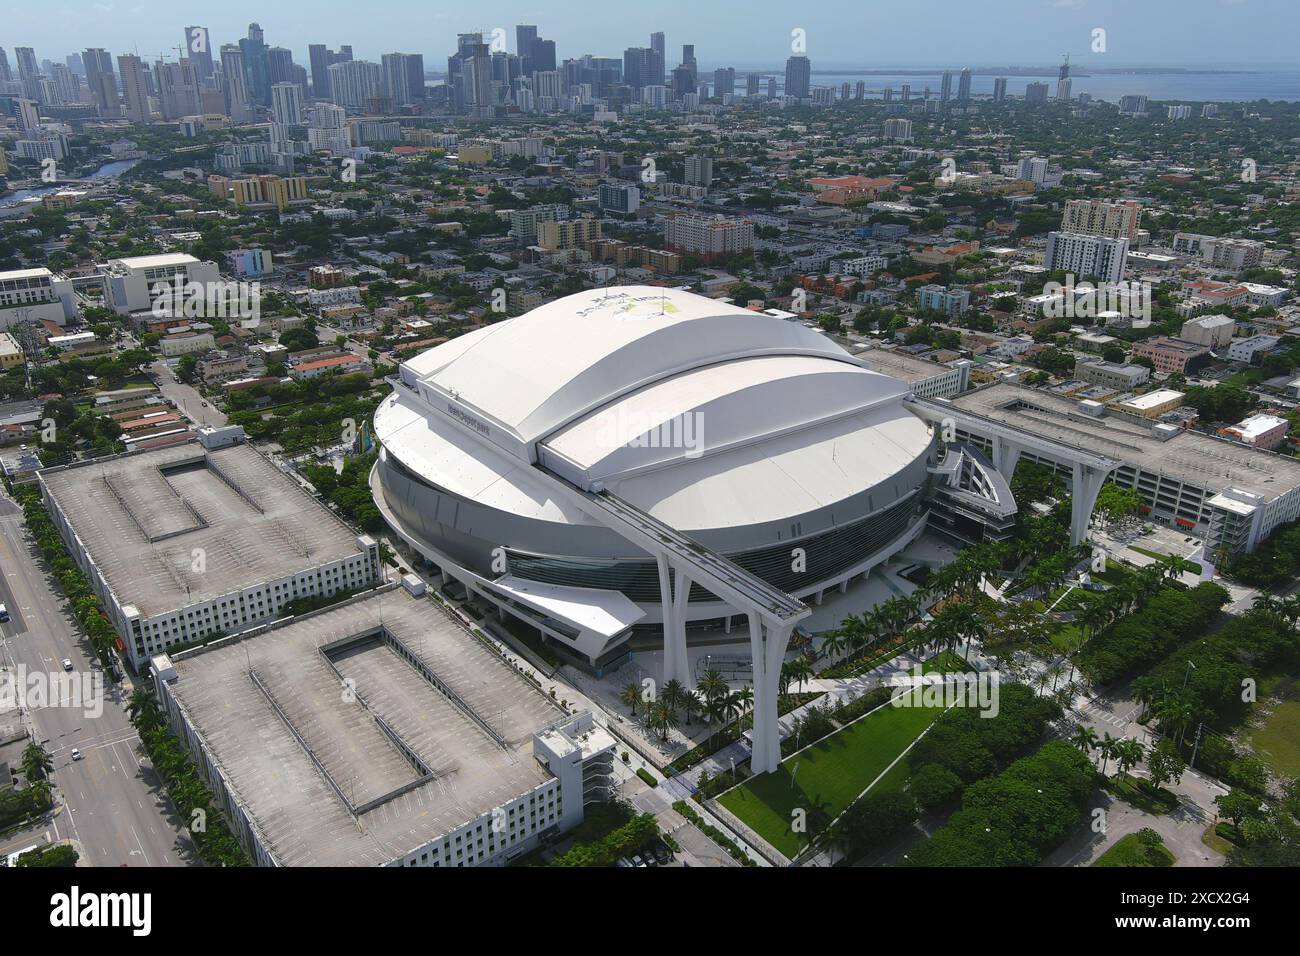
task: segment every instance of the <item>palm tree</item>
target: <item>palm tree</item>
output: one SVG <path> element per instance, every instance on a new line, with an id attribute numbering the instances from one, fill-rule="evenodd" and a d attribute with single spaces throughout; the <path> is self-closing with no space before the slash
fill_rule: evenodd
<path id="1" fill-rule="evenodd" d="M 702 711 L 703 705 L 698 696 L 694 692 L 686 691 L 681 705 L 686 725 L 690 725 L 694 717 L 699 715 Z"/>
<path id="2" fill-rule="evenodd" d="M 778 681 L 780 694 L 783 697 L 788 696 L 790 684 L 794 681 L 795 675 L 790 663 L 783 663 L 781 667 Z"/>
<path id="3" fill-rule="evenodd" d="M 661 700 L 652 705 L 654 724 L 654 729 L 660 730 L 664 741 L 668 740 L 669 732 L 679 726 L 678 718 L 673 708 L 661 699 Z"/>
<path id="4" fill-rule="evenodd" d="M 1080 724 L 1070 740 L 1071 744 L 1086 755 L 1091 755 L 1092 750 L 1097 747 L 1098 740 L 1096 732 L 1092 727 Z"/>
<path id="5" fill-rule="evenodd" d="M 688 691 L 677 679 L 671 679 L 664 684 L 660 694 L 660 697 L 664 704 L 674 711 L 681 705 Z"/>
<path id="6" fill-rule="evenodd" d="M 754 697 L 753 687 L 749 685 L 746 685 L 738 691 L 734 695 L 741 705 L 742 710 L 742 714 L 752 709 Z"/>
<path id="7" fill-rule="evenodd" d="M 729 702 L 728 695 L 717 695 L 710 697 L 706 697 L 704 705 L 704 714 L 706 721 L 710 727 L 716 724 L 721 725 L 727 722 L 729 711 Z"/>
<path id="8" fill-rule="evenodd" d="M 707 669 L 701 677 L 698 683 L 698 688 L 704 695 L 706 701 L 712 700 L 727 693 L 729 689 L 727 682 L 716 669 Z"/>
<path id="9" fill-rule="evenodd" d="M 46 780 L 54 768 L 53 762 L 50 756 L 41 745 L 32 740 L 22 752 L 20 767 L 29 784 L 35 782 Z"/>
<path id="10" fill-rule="evenodd" d="M 138 689 L 132 693 L 128 701 L 127 712 L 130 720 L 139 730 L 150 729 L 161 726 L 163 722 L 163 715 L 161 707 L 155 695 L 147 690 Z"/>
<path id="11" fill-rule="evenodd" d="M 745 706 L 741 698 L 740 692 L 731 692 L 725 699 L 724 704 L 727 715 L 732 719 L 739 719 L 745 712 Z"/>
<path id="12" fill-rule="evenodd" d="M 830 659 L 837 657 L 848 647 L 848 636 L 843 630 L 838 629 L 827 632 L 822 638 L 821 650 Z"/>
<path id="13" fill-rule="evenodd" d="M 1052 678 L 1052 692 L 1056 691 L 1058 681 L 1065 669 L 1058 661 L 1049 668 L 1048 673 Z"/>
<path id="14" fill-rule="evenodd" d="M 1143 760 L 1145 756 L 1145 750 L 1142 744 L 1135 739 L 1125 738 L 1116 744 L 1114 750 L 1122 779 L 1127 779 L 1129 770 Z"/>
<path id="15" fill-rule="evenodd" d="M 1177 728 L 1178 734 L 1177 745 L 1181 747 L 1185 731 L 1195 712 L 1194 706 L 1188 696 L 1180 690 L 1167 692 L 1156 705 L 1155 714 L 1162 728 Z"/>
<path id="16" fill-rule="evenodd" d="M 1096 746 L 1102 757 L 1101 773 L 1104 777 L 1108 760 L 1115 755 L 1117 746 L 1121 741 L 1114 737 L 1107 731 L 1104 737 Z"/>
<path id="17" fill-rule="evenodd" d="M 1172 553 L 1161 558 L 1159 562 L 1159 566 L 1162 570 L 1164 577 L 1170 580 L 1175 579 L 1181 575 L 1184 563 L 1182 558 Z"/>
<path id="18" fill-rule="evenodd" d="M 803 657 L 800 657 L 788 664 L 793 681 L 801 691 L 804 684 L 812 675 L 812 668 L 809 662 Z"/>
<path id="19" fill-rule="evenodd" d="M 630 681 L 622 687 L 619 697 L 621 703 L 630 708 L 631 715 L 635 717 L 637 713 L 637 708 L 642 700 L 642 689 L 640 685 L 634 681 Z"/>

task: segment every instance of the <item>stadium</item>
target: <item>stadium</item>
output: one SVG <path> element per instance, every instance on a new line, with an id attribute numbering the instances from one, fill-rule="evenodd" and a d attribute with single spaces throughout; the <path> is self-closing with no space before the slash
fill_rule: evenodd
<path id="1" fill-rule="evenodd" d="M 802 325 L 679 290 L 632 286 L 584 291 L 443 343 L 405 362 L 373 420 L 380 453 L 371 481 L 378 506 L 395 532 L 450 579 L 538 629 L 570 659 L 598 674 L 625 661 L 633 631 L 667 629 L 666 618 L 683 619 L 694 638 L 754 623 L 753 609 L 715 595 L 686 567 L 695 555 L 717 555 L 740 577 L 809 600 L 865 574 L 909 544 L 924 529 L 926 484 L 937 454 L 934 427 L 908 409 L 906 384 L 871 370 L 826 337 Z M 673 581 L 696 581 L 674 597 Z"/>

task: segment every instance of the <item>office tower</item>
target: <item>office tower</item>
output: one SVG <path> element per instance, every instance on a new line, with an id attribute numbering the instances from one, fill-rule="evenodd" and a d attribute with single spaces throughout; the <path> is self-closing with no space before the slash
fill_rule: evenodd
<path id="1" fill-rule="evenodd" d="M 27 47 L 15 47 L 15 53 L 17 61 L 18 76 L 22 86 L 23 95 L 28 99 L 35 101 L 39 99 L 40 88 L 39 84 L 40 74 L 33 48 Z"/>
<path id="2" fill-rule="evenodd" d="M 811 65 L 808 56 L 796 55 L 788 58 L 786 62 L 784 91 L 786 96 L 801 98 L 807 98 L 810 94 Z"/>
<path id="3" fill-rule="evenodd" d="M 185 47 L 187 51 L 187 56 L 192 62 L 196 75 L 201 82 L 210 79 L 216 74 L 210 35 L 208 28 L 201 26 L 187 26 L 185 30 Z"/>
<path id="4" fill-rule="evenodd" d="M 201 109 L 198 80 L 190 60 L 183 59 L 175 63 L 158 62 L 155 68 L 155 75 L 158 85 L 160 106 L 164 120 L 172 120 L 199 114 Z"/>
<path id="5" fill-rule="evenodd" d="M 598 188 L 598 205 L 603 210 L 626 214 L 635 213 L 640 207 L 640 190 L 637 186 L 624 183 L 601 183 Z"/>
<path id="6" fill-rule="evenodd" d="M 427 92 L 425 84 L 425 72 L 423 54 L 403 54 L 403 62 L 406 68 L 407 90 L 412 102 L 419 102 L 427 98 Z M 516 62 L 517 69 L 517 58 L 514 58 Z"/>
<path id="7" fill-rule="evenodd" d="M 746 97 L 753 97 L 759 95 L 760 83 L 760 75 L 753 73 L 749 73 L 746 78 Z"/>
<path id="8" fill-rule="evenodd" d="M 268 48 L 264 41 L 264 34 L 259 24 L 255 22 L 249 25 L 247 37 L 239 40 L 239 47 L 243 55 L 247 96 L 250 102 L 265 106 L 270 106 L 270 81 L 268 55 Z"/>
<path id="9" fill-rule="evenodd" d="M 381 63 L 384 74 L 385 87 L 395 106 L 403 106 L 410 105 L 413 101 L 413 97 L 409 82 L 409 73 L 406 62 L 406 55 L 399 53 L 390 53 L 381 55 Z"/>
<path id="10" fill-rule="evenodd" d="M 714 81 L 715 95 L 721 96 L 735 93 L 735 68 L 721 68 L 714 71 Z"/>
<path id="11" fill-rule="evenodd" d="M 770 100 L 776 98 L 777 85 L 775 77 L 769 77 L 767 84 L 767 96 Z"/>
<path id="12" fill-rule="evenodd" d="M 1065 232 L 1114 238 L 1136 239 L 1141 207 L 1136 200 L 1119 200 L 1113 201 L 1076 199 L 1067 201 L 1060 229 Z"/>
<path id="13" fill-rule="evenodd" d="M 971 87 L 972 73 L 969 68 L 963 68 L 959 77 L 957 98 L 960 103 L 968 103 L 971 95 Z"/>
<path id="14" fill-rule="evenodd" d="M 70 71 L 75 75 L 84 79 L 85 75 L 85 67 L 82 58 L 80 54 L 75 53 L 65 56 L 65 63 Z M 0 58 L 3 58 L 3 50 L 0 50 Z M 4 79 L 1 75 L 0 79 Z"/>
<path id="15" fill-rule="evenodd" d="M 906 103 L 910 101 L 911 95 L 911 88 L 910 84 L 905 83 L 900 86 L 900 95 L 902 102 Z"/>
<path id="16" fill-rule="evenodd" d="M 103 117 L 115 117 L 119 115 L 118 94 L 111 55 L 101 48 L 90 48 L 83 52 L 82 59 L 86 72 L 87 83 L 99 115 Z"/>
<path id="17" fill-rule="evenodd" d="M 1050 271 L 1062 271 L 1082 277 L 1098 278 L 1116 284 L 1122 279 L 1128 250 L 1128 240 L 1124 238 L 1110 238 L 1055 231 L 1049 233 L 1044 265 Z"/>
<path id="18" fill-rule="evenodd" d="M 267 50 L 268 80 L 272 86 L 279 83 L 295 82 L 295 65 L 293 61 L 292 53 L 289 49 L 280 47 L 272 47 Z"/>
<path id="19" fill-rule="evenodd" d="M 1056 95 L 1056 99 L 1062 101 L 1068 101 L 1071 97 L 1071 90 L 1072 82 L 1069 77 L 1064 77 L 1058 80 Z"/>
<path id="20" fill-rule="evenodd" d="M 943 71 L 941 82 L 940 103 L 946 103 L 950 101 L 952 93 L 953 75 L 952 71 Z"/>
<path id="21" fill-rule="evenodd" d="M 7 55 L 4 49 L 0 47 L 0 82 L 9 82 L 13 79 Z"/>
<path id="22" fill-rule="evenodd" d="M 117 59 L 122 85 L 123 115 L 133 123 L 146 124 L 150 122 L 152 115 L 149 99 L 148 86 L 145 76 L 143 63 L 139 57 L 134 55 L 119 55 Z"/>
<path id="23" fill-rule="evenodd" d="M 1006 77 L 998 77 L 994 79 L 993 92 L 993 102 L 1002 102 L 1006 99 L 1007 81 Z"/>
<path id="24" fill-rule="evenodd" d="M 623 62 L 623 82 L 634 88 L 642 88 L 652 85 L 662 85 L 664 73 L 664 64 L 662 58 L 651 47 L 629 48 L 625 50 Z M 676 89 L 676 82 L 673 91 L 679 94 L 684 91 Z"/>
<path id="25" fill-rule="evenodd" d="M 38 104 L 33 100 L 25 98 L 17 99 L 16 110 L 16 117 L 20 131 L 25 133 L 38 129 L 40 125 L 39 108 Z"/>
<path id="26" fill-rule="evenodd" d="M 690 73 L 692 88 L 695 88 L 698 84 L 698 66 L 695 54 L 695 49 L 694 44 L 684 44 L 683 49 L 681 65 L 687 67 Z"/>
<path id="27" fill-rule="evenodd" d="M 662 32 L 656 32 L 651 34 L 650 41 L 650 48 L 656 53 L 658 60 L 666 66 L 666 55 L 665 34 Z M 663 83 L 666 77 L 661 75 L 656 82 Z"/>
<path id="28" fill-rule="evenodd" d="M 548 72 L 556 70 L 556 41 L 538 38 L 534 44 L 530 67 L 533 72 Z"/>
<path id="29" fill-rule="evenodd" d="M 311 68 L 311 93 L 316 100 L 328 100 L 331 96 L 328 74 L 328 68 L 336 63 L 346 62 L 352 59 L 351 46 L 341 46 L 339 52 L 336 53 L 323 44 L 311 44 L 309 48 L 309 60 Z"/>
<path id="30" fill-rule="evenodd" d="M 855 85 L 854 98 L 859 101 L 865 100 L 865 81 L 858 80 Z M 885 101 L 892 99 L 892 90 L 887 89 L 885 92 Z"/>
<path id="31" fill-rule="evenodd" d="M 696 93 L 696 87 L 690 69 L 682 64 L 672 70 L 671 79 L 671 88 L 675 97 L 679 98 Z"/>
<path id="32" fill-rule="evenodd" d="M 840 91 L 840 101 L 848 101 L 850 94 L 850 88 L 849 83 L 846 81 L 841 84 Z"/>
<path id="33" fill-rule="evenodd" d="M 285 126 L 292 126 L 301 124 L 303 96 L 301 88 L 295 83 L 283 82 L 272 85 L 272 115 L 275 123 Z"/>
<path id="34" fill-rule="evenodd" d="M 250 103 L 247 88 L 247 71 L 242 47 L 234 44 L 225 44 L 220 49 L 220 53 L 227 115 L 236 123 L 245 123 L 250 121 L 251 117 Z"/>
<path id="35" fill-rule="evenodd" d="M 1042 104 L 1048 102 L 1049 85 L 1044 82 L 1036 82 L 1027 84 L 1025 94 L 1025 102 L 1028 104 Z"/>
<path id="36" fill-rule="evenodd" d="M 516 25 L 516 53 L 522 60 L 522 71 L 524 75 L 529 75 L 534 69 L 532 64 L 533 48 L 538 39 L 538 31 L 536 25 Z"/>
<path id="37" fill-rule="evenodd" d="M 351 60 L 331 65 L 328 70 L 332 101 L 337 105 L 360 110 L 369 108 L 373 101 L 382 97 L 384 90 L 384 74 L 380 65 L 369 61 Z"/>
<path id="38" fill-rule="evenodd" d="M 686 157 L 684 182 L 689 185 L 710 186 L 713 179 L 713 162 L 711 157 L 701 154 L 691 154 Z"/>
<path id="39" fill-rule="evenodd" d="M 58 105 L 75 104 L 80 103 L 80 80 L 70 69 L 66 63 L 52 64 L 51 79 Z"/>

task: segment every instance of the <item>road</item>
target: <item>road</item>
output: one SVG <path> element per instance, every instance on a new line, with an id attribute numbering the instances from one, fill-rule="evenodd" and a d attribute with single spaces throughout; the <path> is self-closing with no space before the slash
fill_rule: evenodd
<path id="1" fill-rule="evenodd" d="M 189 838 L 168 804 L 163 789 L 126 714 L 126 703 L 132 689 L 129 679 L 114 688 L 105 683 L 102 709 L 66 699 L 28 711 L 38 737 L 53 759 L 56 802 L 61 802 L 48 828 L 54 840 L 73 838 L 81 846 L 81 865 L 114 866 L 179 866 L 195 863 Z M 21 515 L 15 503 L 0 493 L 0 600 L 10 610 L 11 621 L 1 625 L 0 658 L 9 667 L 25 665 L 27 673 L 63 673 L 62 659 L 72 660 L 75 674 L 82 675 L 98 670 L 98 664 L 65 610 L 66 603 L 40 568 L 29 546 Z M 73 762 L 70 752 L 75 746 L 85 757 Z"/>
<path id="2" fill-rule="evenodd" d="M 209 402 L 194 388 L 177 380 L 172 371 L 163 361 L 157 361 L 149 368 L 158 385 L 161 395 L 177 407 L 192 421 L 199 426 L 221 427 L 227 424 L 227 416 Z"/>

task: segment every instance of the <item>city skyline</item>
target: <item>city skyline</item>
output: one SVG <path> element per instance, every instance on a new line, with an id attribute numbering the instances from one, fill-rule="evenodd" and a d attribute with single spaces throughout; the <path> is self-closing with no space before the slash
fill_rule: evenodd
<path id="1" fill-rule="evenodd" d="M 748 4 L 744 19 L 724 8 L 690 7 L 674 1 L 642 10 L 621 10 L 617 18 L 593 18 L 587 12 L 540 8 L 528 2 L 503 2 L 465 13 L 423 9 L 407 0 L 380 0 L 367 6 L 377 15 L 358 20 L 344 0 L 323 0 L 308 24 L 298 15 L 252 3 L 232 3 L 202 14 L 183 16 L 159 0 L 145 0 L 127 7 L 111 3 L 71 4 L 56 18 L 45 9 L 18 9 L 7 14 L 0 47 L 32 46 L 40 59 L 55 59 L 92 45 L 149 59 L 174 57 L 182 28 L 195 21 L 209 28 L 215 46 L 238 41 L 251 21 L 260 23 L 270 45 L 286 46 L 305 61 L 309 43 L 352 44 L 358 58 L 372 59 L 398 48 L 428 55 L 445 55 L 459 33 L 503 29 L 513 53 L 516 24 L 537 24 L 544 35 L 557 39 L 560 59 L 591 54 L 615 56 L 655 32 L 666 32 L 668 53 L 695 42 L 701 66 L 776 70 L 790 53 L 792 30 L 803 29 L 814 70 L 929 67 L 952 63 L 979 68 L 1048 66 L 1069 52 L 1078 71 L 1149 67 L 1243 69 L 1297 64 L 1290 38 L 1300 26 L 1300 11 L 1285 0 L 1162 0 L 1135 9 L 1116 0 L 999 0 L 983 5 L 943 4 L 942 17 L 903 16 L 884 18 L 875 10 L 835 1 L 793 14 L 771 0 Z M 1106 52 L 1094 52 L 1093 30 L 1106 30 Z M 1270 18 L 1279 28 L 1261 32 L 1248 27 L 1261 18 Z M 1157 35 L 1163 40 L 1158 46 L 1135 44 L 1129 38 Z M 409 21 L 411 29 L 393 28 L 400 17 Z"/>

